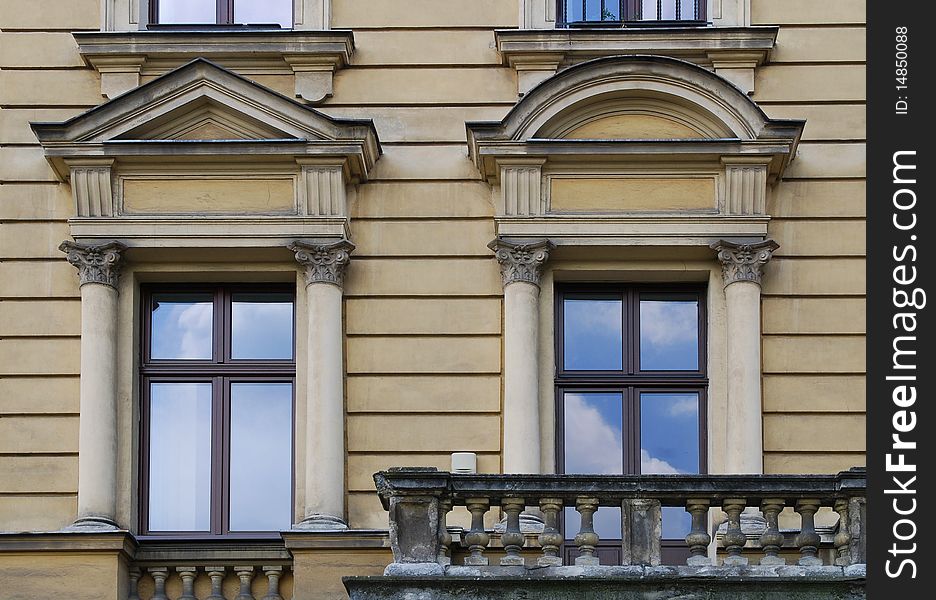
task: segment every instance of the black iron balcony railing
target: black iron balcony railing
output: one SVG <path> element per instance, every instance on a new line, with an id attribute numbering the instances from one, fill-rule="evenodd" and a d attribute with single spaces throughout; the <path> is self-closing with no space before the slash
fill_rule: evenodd
<path id="1" fill-rule="evenodd" d="M 558 0 L 558 26 L 563 27 L 609 27 L 673 25 L 690 26 L 706 25 L 706 0 Z"/>

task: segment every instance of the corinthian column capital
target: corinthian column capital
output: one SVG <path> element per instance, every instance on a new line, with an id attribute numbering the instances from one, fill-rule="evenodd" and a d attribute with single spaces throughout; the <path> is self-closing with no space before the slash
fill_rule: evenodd
<path id="1" fill-rule="evenodd" d="M 116 289 L 119 277 L 122 260 L 122 254 L 126 247 L 123 243 L 115 241 L 99 245 L 87 245 L 65 240 L 59 245 L 59 250 L 66 253 L 66 260 L 78 269 L 81 286 L 87 283 L 96 283 L 110 286 Z"/>
<path id="2" fill-rule="evenodd" d="M 322 243 L 299 241 L 294 242 L 287 247 L 294 252 L 296 261 L 303 267 L 307 285 L 314 283 L 327 283 L 342 288 L 344 272 L 351 259 L 351 252 L 356 248 L 349 240 L 341 240 L 336 242 Z"/>
<path id="3" fill-rule="evenodd" d="M 513 242 L 498 238 L 489 243 L 488 247 L 493 251 L 500 266 L 504 286 L 516 282 L 527 282 L 539 286 L 542 268 L 548 260 L 550 251 L 555 247 L 553 243 L 547 239 L 521 242 Z"/>
<path id="4" fill-rule="evenodd" d="M 722 263 L 724 283 L 726 287 L 734 282 L 752 282 L 760 285 L 762 278 L 762 268 L 771 258 L 774 251 L 780 247 L 774 240 L 768 240 L 751 244 L 740 244 L 725 240 L 721 240 L 709 246 L 716 251 L 718 260 Z"/>

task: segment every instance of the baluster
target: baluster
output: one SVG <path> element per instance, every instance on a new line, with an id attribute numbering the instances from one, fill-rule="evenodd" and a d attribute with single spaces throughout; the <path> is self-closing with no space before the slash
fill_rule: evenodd
<path id="1" fill-rule="evenodd" d="M 447 515 L 452 509 L 452 500 L 441 500 L 439 510 L 439 519 L 438 532 L 440 544 L 438 559 L 438 563 L 445 566 L 451 565 L 450 548 L 452 541 L 452 537 L 447 528 Z"/>
<path id="2" fill-rule="evenodd" d="M 139 568 L 134 567 L 129 569 L 128 575 L 129 579 L 128 586 L 128 600 L 140 600 L 138 589 L 139 580 L 142 574 Z"/>
<path id="3" fill-rule="evenodd" d="M 724 564 L 728 566 L 742 566 L 748 563 L 747 558 L 742 557 L 742 552 L 746 542 L 746 536 L 741 529 L 740 516 L 745 507 L 746 503 L 745 499 L 725 499 L 722 504 L 722 510 L 726 512 L 728 516 L 727 527 L 726 533 L 724 534 L 723 541 L 727 555 L 724 560 Z"/>
<path id="4" fill-rule="evenodd" d="M 849 501 L 846 499 L 840 499 L 835 502 L 834 509 L 839 515 L 839 527 L 833 541 L 838 555 L 834 561 L 836 566 L 847 566 L 853 563 L 850 553 L 851 536 L 848 529 L 849 515 Z"/>
<path id="5" fill-rule="evenodd" d="M 225 600 L 222 591 L 222 585 L 225 575 L 225 566 L 205 566 L 204 569 L 211 581 L 211 591 L 206 600 Z"/>
<path id="6" fill-rule="evenodd" d="M 823 564 L 818 555 L 818 549 L 821 539 L 815 529 L 814 517 L 820 506 L 820 501 L 813 499 L 805 499 L 797 501 L 795 509 L 801 516 L 801 530 L 794 540 L 799 549 L 801 556 L 797 564 L 804 566 L 818 566 Z"/>
<path id="7" fill-rule="evenodd" d="M 262 569 L 263 573 L 267 576 L 268 582 L 268 589 L 266 594 L 263 598 L 263 600 L 283 600 L 281 595 L 279 593 L 279 582 L 283 572 L 283 566 L 263 566 Z"/>
<path id="8" fill-rule="evenodd" d="M 558 516 L 562 508 L 562 500 L 555 498 L 542 498 L 539 503 L 540 509 L 544 516 L 544 528 L 538 539 L 544 555 L 537 559 L 538 566 L 562 566 L 562 559 L 559 555 L 559 548 L 563 540 L 558 527 Z"/>
<path id="9" fill-rule="evenodd" d="M 784 504 L 784 499 L 779 499 L 771 498 L 762 500 L 760 509 L 764 516 L 766 523 L 766 528 L 760 537 L 760 542 L 765 556 L 760 560 L 760 564 L 765 566 L 786 565 L 786 560 L 778 555 L 784 540 L 782 533 L 779 531 L 778 520 L 779 513 L 783 510 Z"/>
<path id="10" fill-rule="evenodd" d="M 165 589 L 166 581 L 168 577 L 168 567 L 151 567 L 147 569 L 154 581 L 154 592 L 151 600 L 168 600 Z"/>
<path id="11" fill-rule="evenodd" d="M 691 566 L 711 565 L 711 562 L 707 555 L 708 547 L 712 540 L 707 531 L 707 519 L 710 503 L 709 499 L 689 499 L 685 510 L 691 514 L 691 529 L 685 540 L 690 552 L 690 556 L 687 560 L 687 564 Z"/>
<path id="12" fill-rule="evenodd" d="M 251 584 L 254 574 L 254 568 L 251 566 L 235 566 L 234 571 L 240 581 L 240 585 L 238 594 L 235 598 L 235 600 L 255 600 L 251 591 Z"/>
<path id="13" fill-rule="evenodd" d="M 501 502 L 502 508 L 506 514 L 506 529 L 501 538 L 502 544 L 506 552 L 505 556 L 500 559 L 500 566 L 524 565 L 524 560 L 520 553 L 526 539 L 520 529 L 520 515 L 525 508 L 525 501 L 521 498 L 503 498 Z"/>
<path id="14" fill-rule="evenodd" d="M 182 581 L 182 594 L 180 595 L 178 600 L 196 600 L 196 596 L 194 594 L 194 582 L 197 575 L 196 568 L 194 567 L 176 567 L 175 570 L 179 575 Z"/>
<path id="15" fill-rule="evenodd" d="M 472 516 L 470 531 L 465 536 L 465 541 L 469 546 L 469 550 L 470 554 L 464 559 L 464 565 L 477 566 L 485 566 L 489 564 L 489 560 L 483 554 L 489 542 L 489 536 L 485 529 L 484 522 L 484 516 L 489 508 L 489 500 L 485 498 L 470 498 L 466 500 L 466 506 Z"/>
<path id="16" fill-rule="evenodd" d="M 574 539 L 579 551 L 579 555 L 575 560 L 575 566 L 591 566 L 599 564 L 599 559 L 596 553 L 595 547 L 599 541 L 599 537 L 594 530 L 593 523 L 594 514 L 598 509 L 598 499 L 591 497 L 577 497 L 575 509 L 581 514 L 581 523 L 580 530 Z"/>

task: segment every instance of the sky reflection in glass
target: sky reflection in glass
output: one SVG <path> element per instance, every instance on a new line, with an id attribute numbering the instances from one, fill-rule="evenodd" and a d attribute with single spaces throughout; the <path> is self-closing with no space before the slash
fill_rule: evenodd
<path id="1" fill-rule="evenodd" d="M 683 473 L 699 473 L 699 398 L 697 393 L 640 393 L 641 446 L 641 473 L 650 474 Z M 691 518 L 682 508 L 669 507 L 663 509 L 663 538 L 668 539 L 685 537 L 689 530 Z"/>
<path id="2" fill-rule="evenodd" d="M 159 22 L 166 24 L 214 24 L 217 20 L 215 0 L 159 0 Z"/>
<path id="3" fill-rule="evenodd" d="M 230 504 L 230 530 L 235 531 L 276 531 L 290 528 L 292 521 L 291 485 L 292 480 L 292 385 L 288 383 L 231 383 Z"/>
<path id="4" fill-rule="evenodd" d="M 699 309 L 697 301 L 651 300 L 640 299 L 640 369 L 650 371 L 687 370 L 698 371 L 699 323 Z"/>
<path id="5" fill-rule="evenodd" d="M 563 304 L 564 338 L 564 367 L 568 370 L 621 370 L 623 345 L 622 300 L 565 299 Z"/>
<path id="6" fill-rule="evenodd" d="M 293 354 L 293 309 L 292 296 L 288 294 L 277 294 L 245 293 L 232 295 L 231 331 L 232 345 L 231 353 L 233 359 L 291 359 Z"/>
<path id="7" fill-rule="evenodd" d="M 151 322 L 152 327 L 151 354 L 152 359 L 197 359 L 210 360 L 212 356 L 212 332 L 213 298 L 211 294 L 188 293 L 162 293 L 153 295 Z"/>
<path id="8" fill-rule="evenodd" d="M 150 387 L 149 531 L 210 531 L 211 471 L 211 383 L 200 383 L 152 383 Z"/>
<path id="9" fill-rule="evenodd" d="M 234 22 L 244 24 L 278 24 L 284 28 L 293 28 L 293 0 L 234 0 Z"/>
<path id="10" fill-rule="evenodd" d="M 622 397 L 621 393 L 565 393 L 564 398 L 564 473 L 595 474 L 623 474 L 623 418 Z M 602 539 L 616 539 L 620 537 L 620 508 L 603 507 L 594 515 L 595 530 Z M 565 510 L 566 534 L 571 540 L 580 527 L 580 513 L 568 506 Z"/>

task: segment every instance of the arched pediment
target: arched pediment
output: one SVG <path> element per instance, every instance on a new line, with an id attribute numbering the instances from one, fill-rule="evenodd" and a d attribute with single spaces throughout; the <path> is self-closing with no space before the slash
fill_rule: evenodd
<path id="1" fill-rule="evenodd" d="M 732 138 L 745 141 L 794 135 L 799 122 L 771 120 L 747 95 L 723 78 L 693 63 L 666 57 L 638 55 L 602 58 L 575 65 L 542 82 L 525 95 L 500 123 L 468 123 L 469 131 L 478 139 L 521 140 L 568 138 L 569 133 L 599 119 L 618 117 L 616 126 L 597 130 L 614 132 L 614 137 L 591 139 L 672 139 L 701 138 Z M 668 133 L 674 137 L 645 137 L 649 135 Z"/>
<path id="2" fill-rule="evenodd" d="M 500 122 L 467 122 L 469 154 L 487 181 L 495 187 L 497 234 L 517 238 L 549 238 L 559 244 L 707 244 L 723 237 L 761 238 L 766 232 L 768 186 L 781 176 L 793 157 L 805 122 L 771 119 L 740 89 L 722 77 L 693 63 L 661 56 L 634 55 L 603 58 L 574 65 L 533 87 Z"/>

